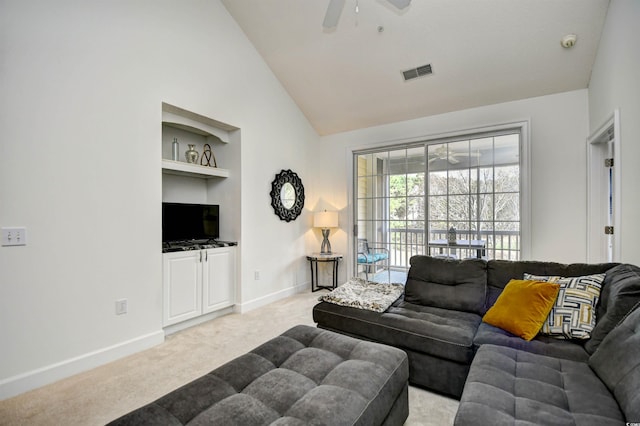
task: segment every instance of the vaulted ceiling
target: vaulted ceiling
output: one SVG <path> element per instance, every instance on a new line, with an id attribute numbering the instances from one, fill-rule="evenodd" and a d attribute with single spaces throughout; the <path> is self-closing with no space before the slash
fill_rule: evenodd
<path id="1" fill-rule="evenodd" d="M 386 0 L 346 0 L 337 26 L 329 31 L 321 25 L 330 0 L 221 0 L 227 9 L 319 134 L 324 135 L 485 105 L 585 88 L 588 84 L 609 0 L 413 0 L 409 7 L 399 11 Z M 428 64 L 432 66 L 432 74 L 405 81 L 402 71 Z M 561 39 L 568 34 L 577 34 L 576 46 L 568 49 L 561 46 Z"/>

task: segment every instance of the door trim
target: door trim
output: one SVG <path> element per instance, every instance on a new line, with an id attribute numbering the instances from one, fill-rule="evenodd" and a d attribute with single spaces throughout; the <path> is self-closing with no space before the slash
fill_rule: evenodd
<path id="1" fill-rule="evenodd" d="M 621 170 L 620 115 L 619 109 L 615 109 L 611 116 L 587 138 L 587 254 L 587 261 L 593 263 L 611 261 L 618 261 L 622 258 L 621 253 L 622 228 L 621 223 Z M 607 223 L 605 211 L 601 203 L 601 194 L 605 191 L 606 173 L 604 166 L 604 160 L 607 156 L 607 145 L 610 140 L 606 133 L 612 127 L 614 133 L 612 141 L 614 147 L 613 154 L 614 164 L 613 185 L 614 189 L 613 208 L 613 224 L 615 228 L 615 233 L 613 237 L 613 251 L 612 258 L 608 260 L 604 227 Z"/>

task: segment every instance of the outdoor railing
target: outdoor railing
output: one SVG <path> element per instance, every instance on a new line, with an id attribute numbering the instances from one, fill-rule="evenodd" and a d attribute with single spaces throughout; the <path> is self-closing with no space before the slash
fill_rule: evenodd
<path id="1" fill-rule="evenodd" d="M 379 245 L 388 245 L 390 257 L 390 267 L 402 269 L 409 267 L 409 259 L 414 255 L 430 254 L 435 255 L 439 253 L 439 248 L 430 248 L 433 252 L 429 253 L 428 243 L 425 239 L 425 232 L 421 229 L 389 229 L 388 244 L 375 243 Z M 457 230 L 457 240 L 483 240 L 486 244 L 483 257 L 489 259 L 497 259 L 518 260 L 520 255 L 520 234 L 516 231 L 471 231 Z M 455 250 L 456 258 L 476 257 L 477 252 L 476 248 L 465 248 L 459 245 Z M 428 240 L 447 239 L 447 230 L 431 230 Z"/>

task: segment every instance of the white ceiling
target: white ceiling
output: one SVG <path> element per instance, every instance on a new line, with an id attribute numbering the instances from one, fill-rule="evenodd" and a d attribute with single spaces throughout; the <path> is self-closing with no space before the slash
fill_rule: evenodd
<path id="1" fill-rule="evenodd" d="M 324 135 L 496 103 L 585 88 L 588 84 L 609 0 L 413 0 L 409 7 L 399 12 L 385 0 L 359 0 L 359 13 L 355 13 L 356 0 L 347 0 L 337 27 L 331 31 L 323 29 L 322 24 L 329 0 L 222 0 L 222 2 L 320 135 Z M 405 82 L 401 71 L 430 63 L 434 74 Z M 568 33 L 578 34 L 577 44 L 571 49 L 564 49 L 559 42 Z"/>

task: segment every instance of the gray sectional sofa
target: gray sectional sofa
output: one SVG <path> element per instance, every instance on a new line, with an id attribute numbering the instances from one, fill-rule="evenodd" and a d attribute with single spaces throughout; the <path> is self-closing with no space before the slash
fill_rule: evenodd
<path id="1" fill-rule="evenodd" d="M 409 355 L 410 383 L 462 399 L 455 424 L 514 424 L 520 421 L 533 424 L 615 424 L 640 421 L 640 352 L 640 309 L 631 314 L 640 302 L 640 268 L 627 264 L 564 264 L 549 262 L 487 260 L 478 259 L 456 260 L 419 256 L 413 256 L 404 295 L 384 312 L 379 313 L 322 302 L 313 307 L 313 316 L 319 327 L 363 339 L 382 343 L 403 349 Z M 496 301 L 510 279 L 522 279 L 525 273 L 543 276 L 574 277 L 605 273 L 596 313 L 597 322 L 589 340 L 568 340 L 539 335 L 528 341 L 482 321 L 483 316 Z"/>

